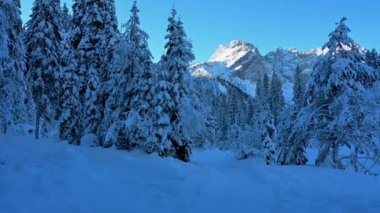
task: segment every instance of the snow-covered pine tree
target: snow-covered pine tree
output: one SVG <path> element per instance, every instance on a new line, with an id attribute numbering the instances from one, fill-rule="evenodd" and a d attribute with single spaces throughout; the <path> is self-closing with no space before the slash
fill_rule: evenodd
<path id="1" fill-rule="evenodd" d="M 298 119 L 309 121 L 308 136 L 312 136 L 318 142 L 319 148 L 319 152 L 316 162 L 316 166 L 325 165 L 330 165 L 336 168 L 347 168 L 343 161 L 344 157 L 339 154 L 340 147 L 346 146 L 352 151 L 352 157 L 357 160 L 349 162 L 356 170 L 360 164 L 359 157 L 362 156 L 368 157 L 379 151 L 374 143 L 373 136 L 377 121 L 371 120 L 371 107 L 373 101 L 369 100 L 367 94 L 368 90 L 376 80 L 376 71 L 365 63 L 359 50 L 359 46 L 348 36 L 350 30 L 345 23 L 347 19 L 343 17 L 334 31 L 329 34 L 330 40 L 322 47 L 329 50 L 325 56 L 318 62 L 313 71 L 310 84 L 306 93 L 307 103 L 305 116 L 302 116 Z"/>
<path id="2" fill-rule="evenodd" d="M 127 42 L 119 36 L 119 38 L 114 52 L 114 56 L 110 63 L 113 68 L 111 72 L 107 81 L 102 83 L 102 94 L 106 94 L 105 101 L 106 99 L 105 106 L 103 112 L 103 116 L 101 124 L 99 130 L 99 137 L 101 141 L 101 145 L 105 147 L 109 147 L 113 145 L 117 142 L 117 136 L 118 132 L 121 127 L 121 119 L 122 107 L 126 102 L 124 95 L 127 88 L 128 83 L 131 77 L 125 73 L 128 62 L 125 59 L 127 58 L 129 49 Z"/>
<path id="3" fill-rule="evenodd" d="M 116 16 L 115 4 L 114 0 L 106 0 L 105 21 L 104 27 L 105 26 L 103 43 L 104 55 L 101 70 L 105 71 L 101 73 L 100 78 L 101 85 L 99 97 L 99 106 L 101 114 L 101 124 L 98 130 L 98 136 L 102 145 L 104 143 L 105 133 L 106 133 L 110 123 L 112 123 L 112 117 L 113 111 L 112 107 L 106 106 L 111 102 L 112 104 L 112 90 L 118 80 L 114 78 L 116 73 L 120 71 L 116 65 L 120 59 L 124 61 L 123 55 L 117 56 L 116 54 L 117 48 L 126 48 L 122 44 L 120 47 L 116 46 L 123 43 L 120 34 L 118 30 L 118 22 Z"/>
<path id="4" fill-rule="evenodd" d="M 118 44 L 120 38 L 120 34 L 118 28 L 118 23 L 116 15 L 115 0 L 108 0 L 104 3 L 106 3 L 106 8 L 104 12 L 105 19 L 104 30 L 104 36 L 103 43 L 104 55 L 102 64 L 104 72 L 101 74 L 100 79 L 103 84 L 109 80 L 111 74 L 114 70 L 114 64 L 109 62 L 112 62 L 115 58 L 116 45 Z M 106 100 L 110 90 L 105 90 L 105 92 L 103 87 L 102 90 L 102 96 L 106 96 L 101 98 L 102 100 Z M 101 106 L 103 111 L 104 104 Z"/>
<path id="5" fill-rule="evenodd" d="M 149 35 L 140 28 L 140 20 L 138 15 L 139 11 L 136 1 L 134 1 L 131 11 L 131 15 L 129 21 L 124 26 L 126 30 L 122 37 L 128 45 L 127 55 L 125 59 L 126 63 L 126 66 L 123 71 L 124 75 L 122 78 L 126 78 L 120 88 L 122 90 L 118 92 L 121 96 L 122 100 L 120 107 L 120 120 L 127 120 L 138 117 L 133 126 L 125 126 L 120 129 L 119 137 L 122 136 L 128 143 L 123 142 L 120 144 L 116 144 L 119 148 L 130 149 L 130 147 L 122 147 L 125 146 L 139 146 L 148 152 L 152 152 L 151 143 L 148 139 L 150 137 L 150 133 L 149 129 L 140 129 L 148 127 L 150 122 L 149 113 L 153 108 L 151 104 L 153 96 L 152 93 L 153 84 L 152 63 L 152 55 L 149 50 L 148 43 Z"/>
<path id="6" fill-rule="evenodd" d="M 269 106 L 269 102 L 270 100 L 268 96 L 270 95 L 270 86 L 269 77 L 267 73 L 264 73 L 263 80 L 263 98 L 265 103 Z"/>
<path id="7" fill-rule="evenodd" d="M 257 101 L 260 102 L 261 107 L 262 109 L 266 109 L 269 108 L 269 94 L 270 90 L 269 83 L 269 78 L 267 73 L 264 73 L 263 77 L 258 79 L 257 82 L 256 89 L 256 93 Z"/>
<path id="8" fill-rule="evenodd" d="M 3 59 L 7 58 L 8 57 L 8 53 L 7 40 L 6 31 L 8 27 L 8 24 L 4 13 L 0 10 L 0 58 Z"/>
<path id="9" fill-rule="evenodd" d="M 72 27 L 72 17 L 70 13 L 66 3 L 64 3 L 62 8 L 61 9 L 61 30 L 62 30 L 64 34 L 68 34 Z"/>
<path id="10" fill-rule="evenodd" d="M 298 108 L 298 109 L 302 107 L 304 103 L 304 99 L 306 87 L 302 71 L 299 65 L 298 65 L 296 69 L 296 71 L 294 77 L 293 97 L 293 101 L 296 108 Z"/>
<path id="11" fill-rule="evenodd" d="M 85 76 L 86 86 L 84 98 L 83 113 L 83 128 L 84 132 L 83 133 L 84 135 L 91 134 L 95 134 L 97 130 L 97 127 L 101 118 L 100 117 L 100 113 L 98 105 L 98 91 L 100 83 L 97 72 L 96 71 L 93 67 L 90 67 Z"/>
<path id="12" fill-rule="evenodd" d="M 377 52 L 376 49 L 371 49 L 373 50 L 367 50 L 365 54 L 365 60 L 367 64 L 377 70 L 379 70 L 380 68 L 380 56 Z"/>
<path id="13" fill-rule="evenodd" d="M 306 154 L 306 142 L 307 126 L 307 122 L 301 119 L 305 116 L 304 113 L 309 113 L 306 111 L 298 111 L 301 110 L 293 106 L 292 114 L 283 121 L 281 126 L 280 133 L 279 142 L 276 148 L 278 152 L 277 162 L 282 165 L 305 165 L 308 160 Z"/>
<path id="14" fill-rule="evenodd" d="M 167 70 L 160 67 L 156 67 L 157 71 L 157 82 L 154 88 L 154 94 L 152 102 L 153 110 L 152 117 L 153 133 L 155 137 L 153 144 L 153 149 L 155 146 L 161 156 L 166 156 L 170 153 L 172 148 L 172 144 L 169 138 L 172 133 L 173 129 L 172 125 L 170 121 L 171 111 L 174 106 L 174 102 L 170 95 L 170 89 L 172 85 L 169 81 L 169 73 Z"/>
<path id="15" fill-rule="evenodd" d="M 283 120 L 279 126 L 279 142 L 277 148 L 279 153 L 277 162 L 282 165 L 303 165 L 307 163 L 306 148 L 306 144 L 304 136 L 305 130 L 307 125 L 301 120 L 297 120 L 301 113 L 305 113 L 300 111 L 303 106 L 305 98 L 305 87 L 304 80 L 301 69 L 298 65 L 294 77 L 294 84 L 293 99 L 294 105 L 289 107 L 289 116 Z"/>
<path id="16" fill-rule="evenodd" d="M 150 94 L 150 90 L 152 87 L 152 74 L 151 70 L 152 66 L 152 55 L 149 50 L 148 43 L 149 35 L 140 28 L 140 20 L 138 15 L 139 11 L 135 0 L 131 10 L 131 16 L 129 20 L 125 26 L 126 30 L 123 36 L 129 46 L 128 57 L 126 60 L 128 64 L 126 70 L 130 77 L 130 84 L 126 93 L 130 100 L 128 104 L 129 109 L 126 109 L 126 113 L 127 112 L 132 109 L 141 107 L 144 108 L 149 108 L 149 103 L 152 99 L 152 95 Z"/>
<path id="17" fill-rule="evenodd" d="M 190 151 L 190 143 L 184 130 L 181 123 L 181 119 L 180 110 L 182 98 L 186 95 L 185 80 L 189 63 L 195 58 L 191 50 L 192 46 L 191 42 L 187 38 L 184 30 L 182 21 L 176 17 L 176 10 L 173 9 L 169 18 L 169 23 L 166 36 L 167 42 L 165 46 L 166 52 L 161 61 L 162 69 L 167 70 L 169 74 L 169 78 L 170 88 L 169 93 L 172 99 L 174 105 L 169 111 L 170 121 L 173 129 L 169 136 L 169 138 L 172 143 L 172 147 L 175 153 L 174 156 L 184 161 L 189 161 Z"/>
<path id="18" fill-rule="evenodd" d="M 37 113 L 36 120 L 36 124 L 39 124 L 42 117 L 45 122 L 50 123 L 59 116 L 59 78 L 61 75 L 62 69 L 60 63 L 60 59 L 63 48 L 62 43 L 59 15 L 55 15 L 60 13 L 60 1 L 58 0 L 53 1 L 39 0 L 35 0 L 33 6 L 31 18 L 26 26 L 26 32 L 25 39 L 27 48 L 26 57 L 27 61 L 28 73 L 31 77 L 33 88 L 33 93 Z M 38 138 L 39 129 L 39 125 L 36 125 L 36 138 Z"/>
<path id="19" fill-rule="evenodd" d="M 90 124 L 91 127 L 86 128 L 86 131 L 91 131 L 91 134 L 97 134 L 98 132 L 100 123 L 102 119 L 105 103 L 107 99 L 108 93 L 103 91 L 108 91 L 110 88 L 102 88 L 101 84 L 108 80 L 109 75 L 112 63 L 109 63 L 114 55 L 114 42 L 116 42 L 117 30 L 117 22 L 115 14 L 114 0 L 75 0 L 73 6 L 73 28 L 70 35 L 71 45 L 73 49 L 78 66 L 79 71 L 78 75 L 80 83 L 80 88 L 79 92 L 82 108 L 82 115 L 88 114 L 84 118 L 83 122 L 87 124 L 91 122 L 96 122 Z M 88 110 L 99 113 L 100 114 L 89 116 Z M 92 103 L 84 103 L 88 100 Z M 86 81 L 91 79 L 91 83 Z M 92 88 L 96 86 L 100 88 Z M 90 132 L 82 132 L 86 134 Z"/>
<path id="20" fill-rule="evenodd" d="M 279 121 L 280 117 L 280 115 L 285 105 L 285 101 L 283 95 L 282 84 L 280 79 L 276 73 L 277 72 L 274 72 L 271 83 L 270 87 L 269 96 L 270 110 L 273 116 L 274 121 L 275 125 L 277 125 Z"/>
<path id="21" fill-rule="evenodd" d="M 258 99 L 261 97 L 262 97 L 263 93 L 264 93 L 263 88 L 263 77 L 259 77 L 256 81 L 256 83 L 255 94 Z"/>
<path id="22" fill-rule="evenodd" d="M 24 76 L 25 68 L 24 57 L 25 59 L 24 44 L 21 37 L 23 32 L 22 23 L 20 15 L 20 0 L 7 0 L 5 1 L 0 1 L 0 8 L 2 29 L 1 38 L 1 46 L 0 68 L 1 66 L 0 75 L 0 101 L 1 105 L 0 116 L 0 131 L 4 133 L 11 131 L 13 123 L 24 122 L 27 116 L 25 104 L 26 85 Z"/>
<path id="23" fill-rule="evenodd" d="M 261 138 L 263 153 L 265 160 L 265 161 L 267 165 L 271 165 L 275 163 L 276 162 L 275 149 L 276 146 L 274 141 L 276 137 L 276 126 L 275 128 L 273 116 L 269 113 L 268 112 L 266 117 L 265 124 L 265 130 Z"/>
<path id="24" fill-rule="evenodd" d="M 64 52 L 62 57 L 61 64 L 63 69 L 63 73 L 61 81 L 62 83 L 62 93 L 60 102 L 60 106 L 62 111 L 59 121 L 59 137 L 63 140 L 67 140 L 71 144 L 75 144 L 79 145 L 80 141 L 80 130 L 79 126 L 80 112 L 79 93 L 78 89 L 79 81 L 78 77 L 76 73 L 76 65 L 73 54 L 69 48 L 66 48 Z"/>
<path id="25" fill-rule="evenodd" d="M 237 154 L 237 158 L 240 159 L 246 158 L 246 154 L 242 143 L 240 139 L 243 125 L 241 121 L 242 115 L 239 103 L 240 103 L 238 99 L 239 98 L 237 92 L 238 94 L 237 88 L 231 87 L 230 91 L 231 95 L 229 96 L 229 100 L 227 105 L 225 109 L 225 115 L 229 121 L 228 125 L 227 140 L 229 144 L 228 148 L 234 150 Z"/>
<path id="26" fill-rule="evenodd" d="M 6 134 L 9 130 L 9 129 L 13 122 L 13 117 L 11 109 L 10 98 L 7 93 L 6 87 L 4 87 L 3 83 L 0 83 L 0 132 L 4 134 Z M 0 11 L 0 63 L 1 61 L 0 68 L 0 82 L 6 82 L 5 74 L 3 68 L 3 61 L 7 59 L 9 57 L 8 52 L 7 41 L 8 39 L 6 35 L 6 31 L 8 27 L 8 24 L 5 16 L 1 10 Z"/>

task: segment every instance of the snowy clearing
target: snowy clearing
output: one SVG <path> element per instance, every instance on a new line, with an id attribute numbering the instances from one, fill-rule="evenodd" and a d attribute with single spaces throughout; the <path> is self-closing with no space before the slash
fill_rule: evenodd
<path id="1" fill-rule="evenodd" d="M 312 167 L 284 167 L 260 165 L 249 160 L 237 161 L 228 152 L 195 150 L 192 156 L 192 162 L 186 164 L 171 158 L 162 159 L 154 155 L 148 156 L 139 152 L 127 152 L 119 150 L 71 146 L 51 140 L 36 141 L 27 137 L 6 136 L 0 135 L 0 212 L 243 212 L 247 211 L 260 212 L 380 212 L 380 179 L 351 172 Z"/>

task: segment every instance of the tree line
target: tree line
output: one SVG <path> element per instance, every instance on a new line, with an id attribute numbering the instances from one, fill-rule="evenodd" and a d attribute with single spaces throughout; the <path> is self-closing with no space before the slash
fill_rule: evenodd
<path id="1" fill-rule="evenodd" d="M 62 8 L 59 0 L 50 1 L 34 0 L 31 17 L 23 29 L 20 17 L 20 2 L 16 0 L 9 0 L 1 2 L 1 29 L 5 31 L 5 45 L 7 54 L 2 57 L 1 87 L 2 95 L 1 129 L 3 133 L 8 133 L 14 123 L 35 120 L 35 135 L 37 139 L 45 136 L 54 128 L 58 129 L 60 139 L 79 145 L 86 142 L 85 138 L 96 145 L 107 146 L 115 145 L 122 149 L 131 149 L 138 147 L 150 153 L 157 152 L 163 156 L 171 155 L 188 162 L 190 153 L 189 140 L 186 136 L 181 123 L 182 118 L 179 112 L 182 98 L 187 92 L 184 86 L 184 80 L 189 63 L 194 59 L 191 42 L 187 38 L 182 21 L 173 8 L 168 19 L 165 52 L 158 64 L 154 64 L 148 44 L 149 35 L 140 28 L 139 10 L 134 0 L 130 13 L 130 18 L 123 27 L 124 31 L 119 33 L 115 10 L 114 0 L 74 0 L 71 16 L 66 5 Z"/>

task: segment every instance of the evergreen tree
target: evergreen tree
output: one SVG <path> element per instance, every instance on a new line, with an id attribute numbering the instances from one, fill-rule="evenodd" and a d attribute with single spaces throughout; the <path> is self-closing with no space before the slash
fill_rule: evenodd
<path id="1" fill-rule="evenodd" d="M 120 128 L 122 110 L 122 106 L 126 103 L 125 91 L 127 91 L 127 87 L 130 77 L 126 72 L 126 68 L 128 63 L 125 59 L 126 59 L 128 55 L 129 47 L 126 41 L 120 37 L 118 40 L 115 50 L 115 55 L 110 63 L 112 64 L 113 69 L 111 73 L 108 81 L 102 83 L 102 93 L 106 95 L 105 100 L 106 100 L 101 125 L 99 131 L 99 136 L 103 144 L 102 145 L 106 147 L 112 146 L 113 144 L 117 142 L 116 135 Z M 107 137 L 110 140 L 106 140 Z"/>
<path id="2" fill-rule="evenodd" d="M 258 99 L 261 97 L 262 97 L 263 93 L 264 93 L 263 90 L 263 78 L 258 78 L 256 82 L 255 94 Z"/>
<path id="3" fill-rule="evenodd" d="M 371 49 L 373 50 L 367 50 L 365 54 L 365 60 L 367 64 L 377 70 L 379 70 L 380 68 L 380 56 L 377 52 L 376 49 Z"/>
<path id="4" fill-rule="evenodd" d="M 299 109 L 300 108 L 303 106 L 304 102 L 305 88 L 306 90 L 304 80 L 300 66 L 297 66 L 294 78 L 293 98 L 293 100 L 295 107 Z"/>
<path id="5" fill-rule="evenodd" d="M 128 44 L 129 47 L 128 56 L 126 60 L 128 64 L 127 68 L 126 73 L 129 73 L 130 78 L 130 84 L 128 88 L 127 94 L 130 98 L 128 105 L 129 105 L 129 109 L 126 109 L 126 111 L 139 107 L 148 108 L 149 102 L 151 101 L 152 97 L 150 93 L 150 90 L 152 86 L 152 75 L 151 71 L 152 61 L 152 55 L 149 50 L 148 45 L 148 41 L 149 37 L 147 33 L 143 31 L 140 27 L 140 22 L 138 14 L 139 10 L 136 4 L 135 0 L 131 10 L 131 16 L 129 20 L 125 26 L 126 30 L 124 34 L 124 38 Z"/>
<path id="6" fill-rule="evenodd" d="M 230 150 L 231 148 L 238 153 L 238 158 L 241 159 L 245 158 L 245 151 L 242 142 L 240 141 L 242 125 L 242 121 L 241 106 L 239 105 L 238 94 L 237 88 L 231 87 L 230 92 L 231 93 L 227 106 L 226 113 L 227 114 L 223 115 L 228 117 L 229 124 L 228 128 L 227 139 L 230 144 L 229 146 Z"/>
<path id="7" fill-rule="evenodd" d="M 269 114 L 268 113 L 265 123 L 265 130 L 263 134 L 262 135 L 261 142 L 262 140 L 262 146 L 263 152 L 267 166 L 275 163 L 276 162 L 275 155 L 275 144 L 274 140 L 276 136 L 276 129 L 274 125 L 274 121 L 273 117 Z"/>
<path id="8" fill-rule="evenodd" d="M 155 136 L 155 140 L 152 146 L 157 148 L 160 155 L 165 156 L 171 151 L 172 147 L 171 141 L 169 140 L 170 134 L 172 134 L 173 129 L 170 121 L 171 111 L 174 106 L 174 102 L 170 95 L 170 89 L 172 85 L 169 81 L 169 74 L 167 70 L 160 67 L 157 70 L 158 75 L 157 78 L 157 82 L 154 89 L 154 94 L 155 94 L 153 98 L 152 103 L 154 110 L 152 114 L 153 124 L 153 132 Z"/>
<path id="9" fill-rule="evenodd" d="M 270 93 L 270 90 L 269 77 L 267 73 L 264 73 L 263 82 L 263 98 L 265 103 L 269 105 L 269 97 L 268 97 Z"/>
<path id="10" fill-rule="evenodd" d="M 10 106 L 11 106 L 10 101 L 10 97 L 8 97 L 7 91 L 3 84 L 4 83 L 0 83 L 0 129 L 1 133 L 6 134 L 8 131 L 13 122 L 13 117 Z M 5 60 L 9 57 L 8 52 L 6 32 L 8 25 L 6 18 L 2 11 L 0 11 L 0 60 L 2 63 L 4 59 Z M 6 80 L 5 75 L 2 64 L 1 63 L 0 70 L 0 82 L 5 82 Z"/>
<path id="11" fill-rule="evenodd" d="M 6 35 L 6 31 L 9 26 L 6 20 L 5 14 L 0 10 L 0 58 L 3 59 L 8 57 L 7 39 Z"/>
<path id="12" fill-rule="evenodd" d="M 136 121 L 145 123 L 146 125 L 135 123 L 134 128 L 126 127 L 120 130 L 131 143 L 122 143 L 126 146 L 135 144 L 142 147 L 144 149 L 148 149 L 151 153 L 151 148 L 144 147 L 146 143 L 150 144 L 148 140 L 150 134 L 148 130 L 140 128 L 147 128 L 149 117 L 149 112 L 152 108 L 151 104 L 153 96 L 152 94 L 153 82 L 151 54 L 148 47 L 149 35 L 140 28 L 140 22 L 138 14 L 139 10 L 135 1 L 131 9 L 131 17 L 125 26 L 126 30 L 123 36 L 123 38 L 128 45 L 128 49 L 126 59 L 124 59 L 127 63 L 124 69 L 124 74 L 123 78 L 126 78 L 120 88 L 124 89 L 120 93 L 122 94 L 121 111 L 120 120 L 126 120 L 130 116 L 135 118 L 138 117 Z M 117 146 L 120 148 L 129 148 L 119 145 Z"/>
<path id="13" fill-rule="evenodd" d="M 116 46 L 122 44 L 121 37 L 118 30 L 118 24 L 116 16 L 115 5 L 114 0 L 106 0 L 105 23 L 104 38 L 103 42 L 104 54 L 102 58 L 102 67 L 101 69 L 105 71 L 100 75 L 100 79 L 101 85 L 99 97 L 99 105 L 101 116 L 102 121 L 98 131 L 98 135 L 101 143 L 103 143 L 104 138 L 104 134 L 107 130 L 109 128 L 109 124 L 112 123 L 112 116 L 110 117 L 113 113 L 112 107 L 106 106 L 111 102 L 112 104 L 112 90 L 118 80 L 114 78 L 120 75 L 120 69 L 115 65 L 118 63 L 117 60 L 126 60 L 123 54 L 119 56 L 116 55 L 117 48 L 126 48 L 122 45 L 119 47 Z M 118 75 L 114 72 L 119 72 Z M 110 114 L 106 114 L 110 112 Z"/>
<path id="14" fill-rule="evenodd" d="M 80 83 L 80 87 L 79 92 L 84 119 L 81 126 L 87 125 L 84 134 L 98 134 L 100 122 L 102 119 L 105 105 L 110 87 L 105 88 L 101 87 L 108 79 L 112 67 L 110 61 L 113 61 L 115 45 L 117 33 L 117 22 L 115 14 L 114 1 L 104 0 L 75 0 L 73 6 L 73 28 L 71 32 L 71 45 L 74 50 L 75 58 L 77 62 L 79 71 L 78 75 Z M 93 112 L 96 112 L 96 115 L 89 115 Z M 90 101 L 89 104 L 85 102 Z"/>
<path id="15" fill-rule="evenodd" d="M 0 116 L 0 131 L 6 133 L 10 131 L 14 123 L 21 122 L 25 120 L 27 116 L 25 107 L 26 97 L 25 98 L 26 90 L 26 86 L 24 74 L 25 70 L 24 55 L 24 44 L 21 36 L 23 32 L 20 14 L 20 0 L 8 0 L 6 1 L 0 1 L 0 18 L 1 26 L 0 53 L 0 101 L 1 105 Z"/>
<path id="16" fill-rule="evenodd" d="M 281 131 L 279 143 L 277 147 L 279 154 L 277 160 L 278 163 L 282 165 L 305 165 L 308 160 L 306 154 L 306 141 L 307 125 L 306 121 L 302 120 L 304 116 L 305 111 L 299 111 L 299 109 L 294 107 L 291 113 L 293 113 L 285 120 L 281 126 Z"/>
<path id="17" fill-rule="evenodd" d="M 60 24 L 60 19 L 56 17 L 56 14 L 60 14 L 60 2 L 56 1 L 50 2 L 42 0 L 35 0 L 32 11 L 31 19 L 27 24 L 27 28 L 25 37 L 27 48 L 27 57 L 28 73 L 31 77 L 33 88 L 33 95 L 36 106 L 37 115 L 36 118 L 36 138 L 39 138 L 39 125 L 41 117 L 47 122 L 51 122 L 59 116 L 59 78 L 62 72 L 60 62 L 61 53 L 63 49 L 62 46 L 62 42 Z"/>
<path id="18" fill-rule="evenodd" d="M 83 121 L 84 135 L 89 134 L 95 134 L 97 130 L 97 125 L 98 125 L 101 118 L 100 117 L 100 113 L 98 105 L 98 91 L 100 83 L 98 76 L 95 69 L 91 67 L 90 68 L 86 74 L 85 81 L 87 82 L 86 84 L 86 88 L 85 90 L 86 92 L 84 96 L 85 100 L 84 99 L 83 114 Z"/>
<path id="19" fill-rule="evenodd" d="M 63 74 L 61 80 L 63 93 L 61 97 L 60 104 L 62 111 L 59 121 L 59 135 L 60 139 L 64 140 L 68 140 L 69 144 L 75 144 L 79 145 L 80 135 L 79 123 L 80 113 L 79 93 L 78 88 L 79 81 L 78 77 L 76 73 L 76 64 L 71 51 L 68 47 L 64 53 L 62 59 Z"/>
<path id="20" fill-rule="evenodd" d="M 72 27 L 72 17 L 66 4 L 67 3 L 64 3 L 62 8 L 61 15 L 61 26 L 63 33 L 68 34 Z"/>
<path id="21" fill-rule="evenodd" d="M 283 96 L 282 85 L 281 81 L 277 74 L 275 72 L 272 77 L 271 85 L 270 89 L 269 96 L 270 109 L 274 119 L 274 123 L 277 125 L 278 124 L 280 115 L 285 105 L 285 101 Z"/>
<path id="22" fill-rule="evenodd" d="M 356 170 L 359 164 L 358 157 L 362 154 L 368 156 L 372 155 L 378 151 L 373 140 L 373 133 L 374 126 L 377 122 L 371 119 L 369 107 L 373 102 L 367 98 L 367 94 L 368 90 L 376 80 L 376 73 L 374 69 L 365 64 L 359 50 L 359 46 L 348 36 L 350 29 L 345 25 L 346 18 L 343 18 L 338 24 L 336 28 L 330 35 L 329 41 L 324 45 L 324 49 L 329 48 L 327 54 L 318 62 L 313 71 L 312 76 L 312 80 L 307 93 L 307 103 L 305 116 L 301 116 L 300 119 L 308 121 L 309 126 L 307 136 L 313 135 L 313 138 L 318 141 L 319 147 L 319 154 L 316 161 L 316 166 L 328 164 L 336 168 L 346 168 L 339 153 L 341 147 L 346 146 L 352 150 L 352 159 L 356 159 L 350 163 Z"/>
<path id="23" fill-rule="evenodd" d="M 169 120 L 172 127 L 172 132 L 170 132 L 169 137 L 176 157 L 184 161 L 189 161 L 190 149 L 190 145 L 181 123 L 181 119 L 180 110 L 182 98 L 186 95 L 185 80 L 187 73 L 187 68 L 190 62 L 195 58 L 191 51 L 192 45 L 187 38 L 184 30 L 182 21 L 176 17 L 176 12 L 174 8 L 168 20 L 169 24 L 167 30 L 168 33 L 166 37 L 167 41 L 165 46 L 166 52 L 161 61 L 162 69 L 166 70 L 169 74 L 168 81 L 170 83 L 169 94 L 173 103 L 173 107 L 170 108 L 169 116 Z"/>
<path id="24" fill-rule="evenodd" d="M 279 150 L 278 163 L 282 165 L 304 165 L 307 163 L 306 148 L 306 144 L 303 133 L 305 132 L 305 128 L 306 124 L 301 120 L 297 120 L 301 113 L 301 109 L 304 103 L 305 89 L 304 81 L 301 70 L 298 65 L 294 77 L 294 84 L 293 99 L 294 105 L 289 108 L 290 113 L 288 117 L 281 123 L 280 128 L 280 132 L 279 143 L 277 149 Z"/>
<path id="25" fill-rule="evenodd" d="M 267 110 L 269 107 L 269 94 L 270 90 L 269 85 L 269 78 L 267 74 L 268 73 L 264 73 L 263 78 L 259 78 L 257 82 L 256 89 L 256 96 L 259 103 L 260 101 L 260 103 L 262 110 Z"/>

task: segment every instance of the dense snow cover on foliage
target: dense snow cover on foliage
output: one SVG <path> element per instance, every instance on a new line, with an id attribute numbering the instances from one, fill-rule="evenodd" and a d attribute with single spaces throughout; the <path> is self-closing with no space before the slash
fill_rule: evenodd
<path id="1" fill-rule="evenodd" d="M 171 158 L 161 159 L 156 155 L 146 155 L 138 151 L 127 154 L 123 151 L 108 149 L 68 146 L 52 139 L 36 141 L 29 136 L 18 137 L 0 135 L 0 182 L 2 183 L 0 193 L 0 206 L 3 212 L 179 212 L 208 212 L 212 211 L 221 212 L 249 211 L 266 212 L 376 212 L 380 211 L 380 182 L 378 178 L 350 172 L 309 166 L 297 167 L 266 166 L 253 160 L 237 161 L 231 153 L 214 150 L 193 150 L 192 163 L 183 163 Z"/>

